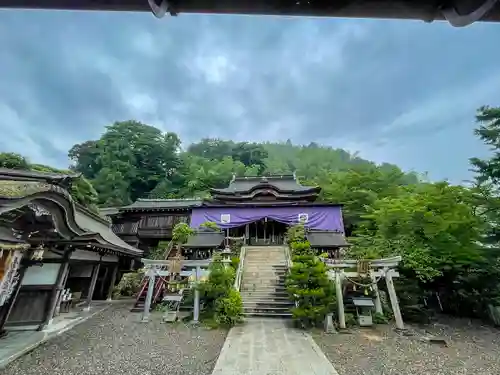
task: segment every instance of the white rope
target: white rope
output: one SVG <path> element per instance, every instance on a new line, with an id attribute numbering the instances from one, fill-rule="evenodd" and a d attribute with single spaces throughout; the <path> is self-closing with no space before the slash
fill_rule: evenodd
<path id="1" fill-rule="evenodd" d="M 470 12 L 469 14 L 463 15 L 458 14 L 457 10 L 453 6 L 449 8 L 442 9 L 442 13 L 444 17 L 452 26 L 457 27 L 464 27 L 470 25 L 475 22 L 481 20 L 496 4 L 498 0 L 486 0 L 479 8 L 474 11 Z"/>
<path id="2" fill-rule="evenodd" d="M 154 16 L 159 19 L 164 17 L 167 11 L 168 11 L 169 5 L 167 0 L 162 0 L 160 6 L 157 5 L 154 0 L 148 0 L 149 5 Z"/>
<path id="3" fill-rule="evenodd" d="M 361 287 L 370 287 L 374 284 L 376 284 L 381 280 L 382 276 L 381 276 L 373 282 L 370 282 L 370 284 L 363 284 L 359 283 L 344 275 L 345 279 L 356 285 L 360 286 Z"/>

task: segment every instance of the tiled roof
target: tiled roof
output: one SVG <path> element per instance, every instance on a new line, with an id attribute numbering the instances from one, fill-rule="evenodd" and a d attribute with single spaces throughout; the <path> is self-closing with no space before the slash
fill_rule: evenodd
<path id="1" fill-rule="evenodd" d="M 110 207 L 106 208 L 100 208 L 99 210 L 99 214 L 103 216 L 110 216 L 119 213 L 119 207 Z"/>
<path id="2" fill-rule="evenodd" d="M 292 175 L 283 175 L 285 176 L 253 177 L 238 177 L 233 180 L 227 188 L 219 189 L 212 189 L 213 192 L 218 193 L 241 193 L 248 192 L 253 189 L 258 187 L 259 185 L 264 186 L 273 186 L 277 190 L 285 192 L 306 192 L 319 189 L 317 187 L 301 185 Z"/>
<path id="3" fill-rule="evenodd" d="M 306 234 L 307 239 L 312 247 L 344 247 L 349 246 L 347 242 L 343 233 L 336 232 L 330 231 L 311 231 Z"/>
<path id="4" fill-rule="evenodd" d="M 0 179 L 5 180 L 28 181 L 44 181 L 48 183 L 58 185 L 69 186 L 72 181 L 76 178 L 80 176 L 80 174 L 69 174 L 46 172 L 41 172 L 22 170 L 9 169 L 5 168 L 0 168 Z"/>
<path id="5" fill-rule="evenodd" d="M 130 205 L 122 207 L 118 210 L 122 211 L 158 210 L 169 209 L 186 209 L 192 207 L 200 206 L 202 203 L 201 199 L 190 198 L 188 199 L 139 199 L 135 202 Z"/>
<path id="6" fill-rule="evenodd" d="M 182 246 L 189 248 L 216 248 L 220 246 L 223 242 L 225 237 L 223 233 L 219 231 L 197 231 L 194 235 L 190 236 L 188 242 Z"/>
<path id="7" fill-rule="evenodd" d="M 134 256 L 139 256 L 143 254 L 143 251 L 128 244 L 113 233 L 110 224 L 106 222 L 103 218 L 97 219 L 96 215 L 80 207 L 76 207 L 75 214 L 75 219 L 79 227 L 83 229 L 86 233 L 81 236 L 76 238 L 75 240 L 84 239 L 96 233 L 101 238 L 97 241 L 105 247 L 108 247 L 120 252 Z"/>

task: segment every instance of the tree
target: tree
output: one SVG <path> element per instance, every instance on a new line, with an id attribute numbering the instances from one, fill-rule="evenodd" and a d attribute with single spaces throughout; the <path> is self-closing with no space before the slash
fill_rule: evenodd
<path id="1" fill-rule="evenodd" d="M 0 168 L 4 168 L 12 169 L 27 170 L 30 168 L 29 163 L 27 159 L 21 155 L 14 153 L 4 152 L 6 153 L 0 153 Z"/>
<path id="2" fill-rule="evenodd" d="M 476 266 L 483 258 L 482 248 L 478 245 L 483 232 L 483 221 L 474 214 L 472 191 L 464 187 L 454 186 L 442 182 L 433 184 L 421 184 L 415 187 L 403 190 L 397 195 L 376 200 L 365 216 L 367 223 L 358 230 L 358 238 L 351 241 L 356 245 L 353 250 L 353 254 L 361 258 L 399 255 L 403 257 L 402 267 L 408 276 L 427 282 L 431 282 L 441 277 L 451 278 Z"/>
<path id="3" fill-rule="evenodd" d="M 180 141 L 175 133 L 164 133 L 159 129 L 134 121 L 122 121 L 109 126 L 99 140 L 86 142 L 73 146 L 69 154 L 74 163 L 73 169 L 82 172 L 84 176 L 93 180 L 95 188 L 99 193 L 99 204 L 107 204 L 113 203 L 119 205 L 130 203 L 138 198 L 147 196 L 160 182 L 172 175 L 179 166 L 179 154 Z"/>
<path id="4" fill-rule="evenodd" d="M 476 122 L 480 125 L 474 132 L 486 145 L 490 146 L 493 155 L 488 159 L 471 158 L 471 162 L 477 175 L 479 181 L 484 182 L 489 180 L 496 184 L 499 184 L 500 174 L 500 107 L 493 107 L 483 106 L 478 109 L 476 116 Z"/>
<path id="5" fill-rule="evenodd" d="M 98 147 L 98 141 L 91 140 L 82 143 L 74 145 L 68 152 L 68 157 L 73 163 L 70 167 L 71 170 L 82 173 L 86 178 L 93 179 L 99 172 L 102 167 L 99 161 L 99 157 L 100 153 Z"/>

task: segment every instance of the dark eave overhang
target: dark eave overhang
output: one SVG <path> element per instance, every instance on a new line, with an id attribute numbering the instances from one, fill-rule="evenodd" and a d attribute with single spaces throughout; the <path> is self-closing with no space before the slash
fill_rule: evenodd
<path id="1" fill-rule="evenodd" d="M 305 1 L 299 0 L 256 0 L 252 1 L 216 0 L 173 0 L 168 3 L 170 14 L 175 15 L 179 13 L 202 13 L 299 16 L 358 18 L 405 19 L 413 19 L 428 22 L 448 19 L 453 25 L 462 26 L 452 20 L 450 12 L 456 9 L 455 13 L 467 14 L 471 11 L 464 10 L 466 2 L 439 0 L 345 0 L 336 1 L 314 0 Z M 5 8 L 87 10 L 125 11 L 141 11 L 150 12 L 151 8 L 147 0 L 75 0 L 71 1 L 57 0 L 0 0 L 0 7 Z M 496 3 L 486 14 L 481 13 L 480 21 L 500 22 L 500 4 Z M 486 2 L 482 0 L 477 2 L 478 6 Z"/>
<path id="2" fill-rule="evenodd" d="M 156 207 L 140 208 L 142 207 L 132 208 L 124 208 L 120 209 L 120 213 L 136 213 L 167 212 L 188 212 L 190 211 L 192 207 L 190 206 L 188 207 L 178 207 L 172 208 Z"/>
<path id="3" fill-rule="evenodd" d="M 318 197 L 315 193 L 314 195 L 308 194 L 270 194 L 274 199 L 278 201 L 287 200 L 291 201 L 304 200 L 314 200 Z M 230 196 L 228 195 L 215 195 L 214 193 L 213 200 L 230 201 L 250 201 L 256 199 L 260 194 L 235 195 Z"/>
<path id="4" fill-rule="evenodd" d="M 257 207 L 282 206 L 305 207 L 330 207 L 334 206 L 341 207 L 344 205 L 342 204 L 331 203 L 317 202 L 282 202 L 278 201 L 264 202 L 249 202 L 237 203 L 233 202 L 226 204 L 220 202 L 212 201 L 205 201 L 201 207 Z"/>
<path id="5" fill-rule="evenodd" d="M 214 194 L 228 196 L 236 196 L 246 194 L 248 195 L 257 190 L 269 190 L 277 192 L 277 193 L 293 195 L 293 196 L 302 195 L 306 195 L 317 194 L 321 191 L 321 187 L 311 187 L 308 189 L 295 190 L 291 189 L 281 189 L 271 183 L 258 183 L 251 188 L 246 190 L 236 191 L 228 191 L 224 189 L 210 189 L 211 193 Z"/>

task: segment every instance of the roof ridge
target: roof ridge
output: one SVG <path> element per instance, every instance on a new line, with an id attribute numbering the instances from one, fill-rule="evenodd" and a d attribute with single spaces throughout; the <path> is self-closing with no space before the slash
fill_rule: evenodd
<path id="1" fill-rule="evenodd" d="M 235 181 L 241 181 L 257 179 L 282 179 L 289 178 L 293 179 L 294 178 L 293 174 L 283 174 L 281 175 L 271 175 L 267 176 L 263 175 L 259 176 L 239 176 L 235 177 Z"/>

